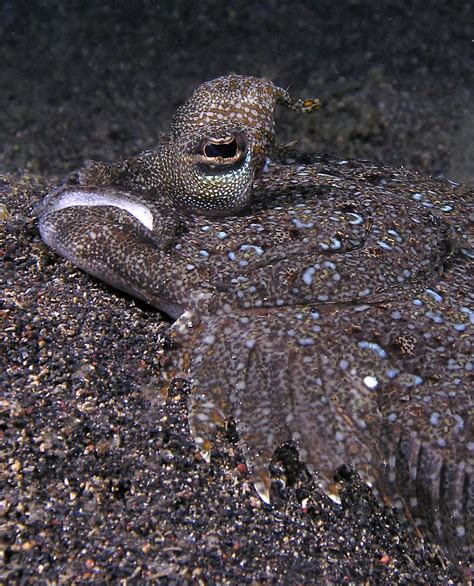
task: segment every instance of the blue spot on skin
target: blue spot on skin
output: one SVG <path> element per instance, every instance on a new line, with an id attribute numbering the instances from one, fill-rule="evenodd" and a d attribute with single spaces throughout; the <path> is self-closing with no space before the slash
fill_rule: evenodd
<path id="1" fill-rule="evenodd" d="M 440 414 L 437 412 L 433 412 L 430 417 L 430 423 L 435 426 L 439 424 L 439 422 Z"/>
<path id="2" fill-rule="evenodd" d="M 383 241 L 377 241 L 378 246 L 383 249 L 387 250 L 391 250 L 392 246 L 387 243 Z"/>
<path id="3" fill-rule="evenodd" d="M 455 360 L 451 358 L 448 361 L 448 369 L 451 370 L 458 370 L 461 368 L 458 362 Z"/>
<path id="4" fill-rule="evenodd" d="M 208 258 L 209 256 L 209 252 L 205 250 L 200 250 L 199 253 L 199 255 L 205 258 Z"/>
<path id="5" fill-rule="evenodd" d="M 363 223 L 364 219 L 363 218 L 360 214 L 349 212 L 347 215 L 349 219 L 349 223 L 353 225 L 358 225 L 362 223 Z"/>
<path id="6" fill-rule="evenodd" d="M 292 218 L 292 223 L 299 229 L 307 228 L 311 228 L 314 226 L 314 222 L 306 222 L 308 223 L 303 222 L 297 218 Z"/>
<path id="7" fill-rule="evenodd" d="M 440 324 L 444 323 L 443 317 L 440 315 L 432 311 L 427 311 L 425 315 L 429 318 L 433 320 L 435 323 Z"/>
<path id="8" fill-rule="evenodd" d="M 217 237 L 220 239 L 224 239 L 229 235 L 226 232 L 222 231 L 221 231 L 217 233 Z"/>
<path id="9" fill-rule="evenodd" d="M 464 421 L 462 417 L 461 417 L 457 414 L 453 414 L 453 418 L 454 418 L 456 422 L 455 431 L 457 432 L 461 432 L 464 428 Z"/>
<path id="10" fill-rule="evenodd" d="M 326 268 L 330 268 L 328 269 L 334 270 L 336 269 L 336 265 L 332 262 L 330 261 L 324 261 L 322 264 L 323 267 Z"/>
<path id="11" fill-rule="evenodd" d="M 431 296 L 436 302 L 441 302 L 443 299 L 443 297 L 439 294 L 433 290 L 428 288 L 428 289 L 425 290 L 427 294 Z"/>
<path id="12" fill-rule="evenodd" d="M 304 273 L 302 278 L 305 284 L 309 286 L 312 284 L 313 276 L 315 272 L 315 268 L 313 267 L 308 267 L 310 268 L 306 269 Z"/>
<path id="13" fill-rule="evenodd" d="M 204 226 L 202 226 L 201 229 L 203 232 L 208 232 L 210 230 L 210 226 L 206 225 Z"/>
<path id="14" fill-rule="evenodd" d="M 474 313 L 470 308 L 466 307 L 461 307 L 461 312 L 465 313 L 469 318 L 471 324 L 474 325 Z"/>
<path id="15" fill-rule="evenodd" d="M 387 356 L 386 352 L 385 351 L 381 346 L 376 343 L 374 343 L 366 341 L 362 341 L 358 344 L 361 349 L 368 349 L 373 351 L 381 358 L 386 358 Z"/>
<path id="16" fill-rule="evenodd" d="M 397 239 L 397 241 L 401 242 L 402 240 L 399 234 L 399 233 L 392 229 L 388 229 L 387 232 L 389 234 L 393 236 Z"/>
<path id="17" fill-rule="evenodd" d="M 253 245 L 247 245 L 243 244 L 245 245 L 241 245 L 240 250 L 243 252 L 253 251 L 256 255 L 261 256 L 264 252 L 263 248 Z"/>

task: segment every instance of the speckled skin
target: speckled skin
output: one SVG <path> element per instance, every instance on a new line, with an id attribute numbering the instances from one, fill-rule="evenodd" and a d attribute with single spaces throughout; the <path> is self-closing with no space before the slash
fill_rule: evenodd
<path id="1" fill-rule="evenodd" d="M 268 81 L 229 75 L 201 86 L 175 116 L 170 134 L 157 149 L 116 165 L 90 164 L 80 173 L 77 185 L 68 185 L 47 197 L 41 209 L 40 229 L 45 242 L 81 268 L 179 318 L 171 329 L 178 355 L 176 373 L 190 379 L 190 428 L 202 453 L 209 454 L 214 428 L 230 416 L 235 420 L 243 451 L 262 499 L 269 500 L 268 462 L 277 446 L 291 439 L 305 462 L 327 492 L 335 493 L 333 472 L 343 464 L 351 465 L 379 494 L 405 510 L 423 532 L 444 545 L 453 558 L 465 561 L 472 556 L 473 477 L 472 386 L 472 286 L 471 282 L 473 191 L 447 182 L 431 181 L 407 171 L 327 157 L 282 157 L 262 173 L 262 165 L 273 144 L 273 108 L 277 100 L 301 111 L 314 109 L 316 101 L 297 102 Z M 226 156 L 205 161 L 204 178 L 195 172 L 203 166 L 202 145 L 211 143 Z"/>

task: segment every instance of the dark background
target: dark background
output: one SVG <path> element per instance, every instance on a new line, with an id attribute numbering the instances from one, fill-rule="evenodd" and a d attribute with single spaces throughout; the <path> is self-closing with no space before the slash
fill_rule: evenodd
<path id="1" fill-rule="evenodd" d="M 467 182 L 474 181 L 474 114 L 472 104 L 474 13 L 471 1 L 343 1 L 324 0 L 289 2 L 279 0 L 226 2 L 209 0 L 200 1 L 79 1 L 2 1 L 0 11 L 0 25 L 2 82 L 0 92 L 0 170 L 26 169 L 48 175 L 78 167 L 85 158 L 112 160 L 155 145 L 159 131 L 165 130 L 173 112 L 200 82 L 231 72 L 265 76 L 304 96 L 319 96 L 326 107 L 312 118 L 282 115 L 281 140 L 299 139 L 299 149 L 361 157 L 409 167 Z"/>

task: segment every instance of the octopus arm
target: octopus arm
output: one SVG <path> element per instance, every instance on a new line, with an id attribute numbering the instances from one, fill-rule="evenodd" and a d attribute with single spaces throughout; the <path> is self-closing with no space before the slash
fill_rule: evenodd
<path id="1" fill-rule="evenodd" d="M 47 213 L 41 217 L 39 226 L 43 240 L 58 253 L 86 272 L 125 292 L 149 303 L 174 317 L 182 313 L 181 300 L 176 297 L 168 286 L 166 276 L 176 270 L 176 262 L 171 260 L 168 254 L 157 246 L 157 237 L 132 215 L 127 211 L 116 207 L 104 205 L 82 206 L 78 214 L 78 206 L 67 207 Z"/>

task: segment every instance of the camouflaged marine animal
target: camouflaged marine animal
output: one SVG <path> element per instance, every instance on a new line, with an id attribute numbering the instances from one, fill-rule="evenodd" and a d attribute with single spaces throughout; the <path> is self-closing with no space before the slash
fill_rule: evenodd
<path id="1" fill-rule="evenodd" d="M 256 489 L 264 501 L 270 501 L 269 462 L 276 448 L 290 440 L 326 492 L 334 492 L 334 472 L 342 465 L 349 465 L 385 499 L 404 509 L 424 534 L 444 545 L 453 558 L 465 561 L 473 554 L 472 516 L 474 508 L 472 402 L 472 282 L 471 277 L 473 192 L 452 182 L 429 180 L 409 171 L 328 157 L 294 155 L 292 162 L 276 155 L 273 113 L 276 102 L 301 112 L 318 108 L 318 100 L 296 100 L 269 81 L 232 74 L 203 84 L 175 114 L 170 132 L 155 149 L 116 164 L 88 163 L 75 180 L 46 197 L 41 207 L 40 231 L 47 244 L 85 271 L 159 308 L 177 321 L 171 329 L 177 345 L 176 373 L 184 373 L 190 381 L 189 423 L 197 448 L 208 457 L 215 428 L 233 417 Z"/>

